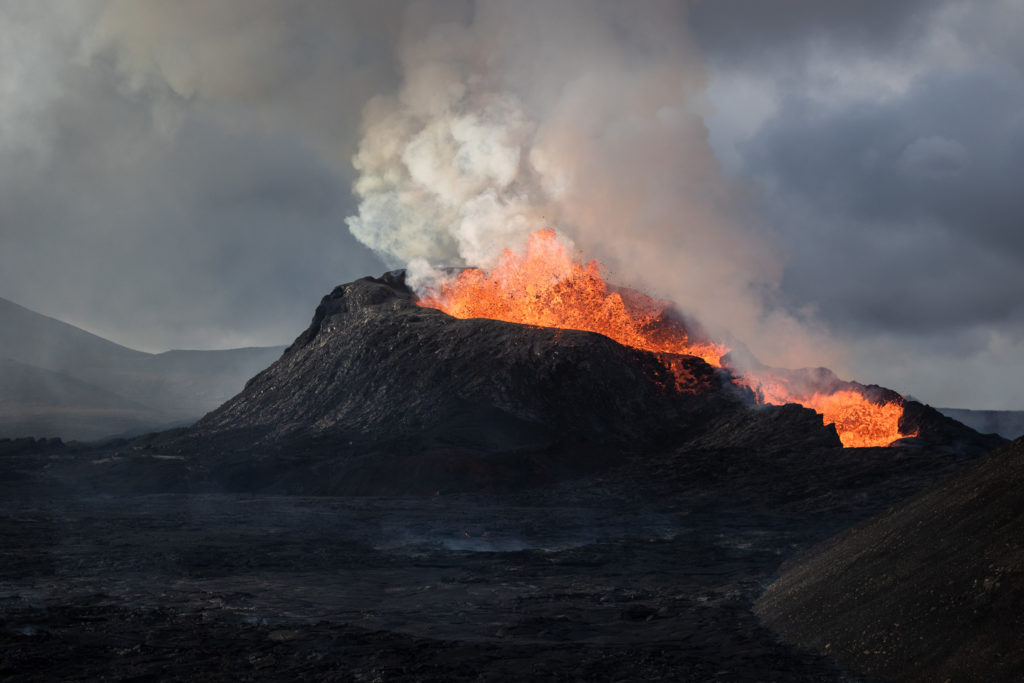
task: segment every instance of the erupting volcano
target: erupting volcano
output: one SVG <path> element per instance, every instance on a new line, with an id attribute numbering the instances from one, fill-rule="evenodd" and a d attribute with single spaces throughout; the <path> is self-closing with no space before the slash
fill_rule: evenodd
<path id="1" fill-rule="evenodd" d="M 421 305 L 437 308 L 457 318 L 489 318 L 522 324 L 596 332 L 611 338 L 624 345 L 658 353 L 695 355 L 715 367 L 722 367 L 722 358 L 728 351 L 727 347 L 709 342 L 693 340 L 683 326 L 665 315 L 668 304 L 631 290 L 613 290 L 600 274 L 601 266 L 593 260 L 585 264 L 573 260 L 551 229 L 536 231 L 530 236 L 525 257 L 505 249 L 498 265 L 490 273 L 475 268 L 463 271 L 454 280 L 442 284 L 439 291 L 421 298 Z"/>
<path id="2" fill-rule="evenodd" d="M 834 424 L 844 447 L 886 446 L 899 439 L 915 434 L 901 432 L 900 421 L 904 411 L 902 397 L 870 398 L 853 383 L 842 383 L 842 387 L 814 388 L 810 391 L 794 390 L 781 374 L 768 369 L 750 371 L 729 367 L 727 346 L 691 335 L 680 321 L 670 315 L 671 304 L 632 290 L 610 286 L 601 275 L 601 265 L 595 260 L 585 263 L 573 259 L 551 228 L 531 234 L 524 256 L 507 249 L 490 272 L 470 267 L 420 298 L 419 305 L 439 309 L 457 318 L 486 318 L 528 325 L 597 332 L 627 346 L 659 354 L 698 356 L 713 367 L 725 367 L 734 373 L 733 382 L 752 390 L 758 402 L 779 405 L 797 403 L 821 413 L 825 424 Z M 697 390 L 687 369 L 666 361 L 681 388 Z"/>

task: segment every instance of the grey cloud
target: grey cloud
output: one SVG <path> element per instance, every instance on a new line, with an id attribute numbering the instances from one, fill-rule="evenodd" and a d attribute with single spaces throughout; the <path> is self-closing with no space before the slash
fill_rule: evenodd
<path id="1" fill-rule="evenodd" d="M 120 52 L 107 42 L 91 53 L 69 39 L 34 64 L 37 74 L 55 79 L 62 86 L 45 101 L 31 130 L 18 123 L 24 144 L 0 154 L 0 235 L 0 295 L 131 345 L 158 350 L 170 347 L 284 343 L 306 324 L 319 297 L 337 283 L 381 270 L 383 265 L 345 230 L 344 219 L 351 211 L 348 162 L 358 134 L 357 123 L 363 100 L 387 79 L 362 82 L 367 70 L 386 71 L 387 65 L 360 66 L 347 45 L 340 47 L 338 61 L 306 72 L 298 56 L 318 46 L 307 41 L 308 33 L 328 32 L 310 16 L 297 36 L 274 46 L 287 66 L 264 91 L 229 92 L 216 97 L 177 92 L 161 72 L 131 72 Z M 41 35 L 54 26 L 46 15 L 31 17 Z M 321 94 L 302 99 L 302 91 Z"/>
<path id="2" fill-rule="evenodd" d="M 848 345 L 852 372 L 866 381 L 888 382 L 932 402 L 995 408 L 1021 408 L 1020 338 L 1024 337 L 1024 204 L 1018 181 L 1024 174 L 1024 128 L 1018 115 L 1024 108 L 1024 82 L 1018 36 L 1024 12 L 1019 3 L 992 0 L 986 3 L 891 3 L 890 10 L 875 4 L 845 3 L 846 8 L 790 3 L 788 19 L 766 18 L 766 26 L 707 25 L 701 42 L 712 47 L 714 69 L 731 70 L 763 88 L 762 101 L 771 101 L 775 110 L 735 143 L 736 175 L 756 189 L 759 216 L 774 230 L 787 261 L 779 296 L 789 307 L 813 311 Z M 832 60 L 837 85 L 823 91 L 813 60 L 824 57 Z M 885 18 L 882 33 L 868 36 L 865 31 Z M 726 12 L 729 1 L 704 11 Z M 867 62 L 872 69 L 842 73 Z M 843 92 L 844 77 L 857 89 Z"/>
<path id="3" fill-rule="evenodd" d="M 393 42 L 406 2 L 165 2 L 112 0 L 28 7 L 26 3 L 0 3 L 0 43 L 14 52 L 0 66 L 1 75 L 17 75 L 17 88 L 6 97 L 0 142 L 0 295 L 128 344 L 149 348 L 287 343 L 307 321 L 319 297 L 337 283 L 382 270 L 382 263 L 350 236 L 343 221 L 352 212 L 350 159 L 358 139 L 361 110 L 368 98 L 393 83 Z"/>
<path id="4" fill-rule="evenodd" d="M 718 64 L 759 68 L 800 68 L 811 50 L 825 46 L 832 50 L 858 52 L 899 51 L 906 41 L 920 36 L 929 17 L 942 10 L 950 0 L 905 0 L 898 2 L 887 0 L 861 0 L 855 3 L 844 0 L 701 0 L 692 7 L 691 20 L 696 36 L 709 57 Z"/>
<path id="5" fill-rule="evenodd" d="M 900 157 L 900 163 L 908 174 L 913 175 L 919 174 L 926 178 L 956 177 L 963 173 L 970 159 L 967 149 L 958 141 L 939 136 L 918 137 L 906 147 Z"/>
<path id="6" fill-rule="evenodd" d="M 440 24 L 453 24 L 488 48 L 466 58 L 485 78 L 488 91 L 512 93 L 532 128 L 515 131 L 521 148 L 549 152 L 529 158 L 557 188 L 559 158 L 580 185 L 562 211 L 576 244 L 613 263 L 613 275 L 668 272 L 680 281 L 662 293 L 703 302 L 723 325 L 768 314 L 825 320 L 850 345 L 854 377 L 892 383 L 932 401 L 980 407 L 984 386 L 948 378 L 985 377 L 1003 407 L 1024 408 L 1007 379 L 991 368 L 1023 356 L 1011 339 L 1022 337 L 1023 198 L 1018 189 L 1024 146 L 1024 50 L 1019 39 L 1024 10 L 1017 0 L 884 2 L 708 0 L 696 3 L 623 3 L 604 0 L 565 3 L 218 0 L 109 0 L 30 3 L 0 0 L 0 33 L 32 40 L 0 40 L 0 87 L 5 111 L 0 122 L 0 296 L 145 348 L 287 342 L 306 322 L 319 296 L 336 284 L 385 267 L 346 230 L 345 218 L 355 214 L 353 156 L 364 128 L 381 122 L 363 111 L 370 98 L 397 94 L 403 83 L 402 56 Z M 737 73 L 761 91 L 731 99 L 759 111 L 710 114 L 701 108 L 701 89 Z M 752 190 L 745 195 L 717 172 L 722 151 L 707 146 L 708 128 L 736 150 L 728 166 Z M 731 116 L 747 127 L 736 141 L 716 128 Z M 868 67 L 832 81 L 832 69 Z"/>
<path id="7" fill-rule="evenodd" d="M 865 105 L 826 116 L 803 102 L 791 102 L 742 149 L 749 174 L 776 188 L 764 201 L 785 241 L 799 245 L 791 259 L 786 284 L 794 297 L 813 298 L 831 324 L 841 327 L 917 328 L 924 334 L 950 325 L 998 323 L 1020 308 L 1024 291 L 1024 229 L 1024 199 L 1015 180 L 1024 172 L 1024 160 L 1007 150 L 1024 150 L 1024 130 L 1009 113 L 1024 108 L 1024 87 L 1011 88 L 975 72 L 952 78 L 938 75 L 919 83 L 901 100 Z M 889 287 L 865 286 L 885 282 Z"/>

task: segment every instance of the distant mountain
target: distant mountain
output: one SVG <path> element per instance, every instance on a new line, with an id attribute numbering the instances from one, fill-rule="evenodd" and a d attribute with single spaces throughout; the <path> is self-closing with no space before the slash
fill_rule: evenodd
<path id="1" fill-rule="evenodd" d="M 984 410 L 975 410 L 944 408 L 939 408 L 940 412 L 971 427 L 981 433 L 995 433 L 1009 439 L 1014 439 L 1024 435 L 1024 411 Z"/>
<path id="2" fill-rule="evenodd" d="M 104 389 L 63 374 L 7 359 L 0 359 L 0 435 L 7 436 L 43 435 L 60 434 L 65 438 L 84 439 L 98 439 L 116 434 L 148 431 L 155 425 L 164 425 L 168 417 L 160 412 Z"/>
<path id="3" fill-rule="evenodd" d="M 57 436 L 67 439 L 95 439 L 116 435 L 128 435 L 194 421 L 242 389 L 246 380 L 273 362 L 285 347 L 250 348 L 214 351 L 171 351 L 155 355 L 133 350 L 0 298 L 0 437 Z"/>

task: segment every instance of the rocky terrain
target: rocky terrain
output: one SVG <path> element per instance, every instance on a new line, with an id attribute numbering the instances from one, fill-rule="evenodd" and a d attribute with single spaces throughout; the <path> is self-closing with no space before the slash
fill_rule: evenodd
<path id="1" fill-rule="evenodd" d="M 907 412 L 921 433 L 890 448 L 845 449 L 816 413 L 798 406 L 758 406 L 722 372 L 689 355 L 667 358 L 621 346 L 600 335 L 453 317 L 417 306 L 399 273 L 343 285 L 323 299 L 310 326 L 276 362 L 247 383 L 242 392 L 192 426 L 98 445 L 29 439 L 0 441 L 0 675 L 9 680 L 190 679 L 395 681 L 516 680 L 851 681 L 860 678 L 828 654 L 784 642 L 754 614 L 753 607 L 784 561 L 971 465 L 989 446 L 1003 443 L 911 402 Z M 686 364 L 693 385 L 679 388 L 665 363 Z"/>
<path id="2" fill-rule="evenodd" d="M 916 448 L 849 449 L 795 446 L 702 448 L 630 455 L 598 472 L 505 492 L 372 496 L 321 496 L 191 491 L 196 465 L 190 458 L 133 451 L 128 441 L 122 451 L 100 452 L 43 443 L 0 457 L 0 674 L 5 680 L 186 679 L 319 679 L 357 681 L 545 680 L 842 681 L 861 680 L 826 656 L 784 643 L 754 616 L 753 605 L 785 559 L 967 465 L 972 458 Z"/>
<path id="3" fill-rule="evenodd" d="M 958 680 L 1018 681 L 1024 679 L 1024 440 L 1019 439 L 965 472 L 818 547 L 785 566 L 781 577 L 758 602 L 757 611 L 765 623 L 790 640 L 829 654 L 852 667 L 878 678 L 903 681 Z"/>

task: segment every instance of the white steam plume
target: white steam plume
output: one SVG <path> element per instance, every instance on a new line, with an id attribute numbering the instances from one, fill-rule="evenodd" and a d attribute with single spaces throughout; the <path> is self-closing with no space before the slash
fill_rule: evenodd
<path id="1" fill-rule="evenodd" d="M 359 239 L 396 265 L 420 259 L 438 263 L 490 266 L 503 247 L 513 245 L 544 224 L 544 199 L 538 191 L 526 158 L 536 132 L 519 99 L 471 68 L 480 52 L 479 40 L 471 29 L 450 25 L 431 28 L 427 36 L 402 49 L 405 80 L 398 95 L 376 98 L 368 104 L 364 117 L 365 133 L 353 163 L 361 175 L 354 188 L 361 199 L 359 216 L 349 219 L 349 227 Z"/>
<path id="2" fill-rule="evenodd" d="M 399 47 L 402 81 L 397 93 L 372 99 L 364 111 L 363 136 L 355 159 L 359 213 L 347 222 L 354 235 L 393 265 L 413 264 L 416 283 L 431 281 L 430 265 L 492 266 L 504 248 L 520 249 L 531 231 L 550 225 L 608 266 L 610 280 L 672 299 L 716 334 L 728 332 L 745 342 L 763 361 L 788 365 L 837 362 L 820 334 L 812 334 L 792 314 L 765 306 L 781 278 L 782 264 L 765 235 L 742 217 L 740 194 L 722 176 L 703 121 L 705 69 L 686 29 L 684 6 L 674 2 L 507 2 L 478 0 L 466 21 L 431 25 L 426 5 L 414 8 Z"/>

